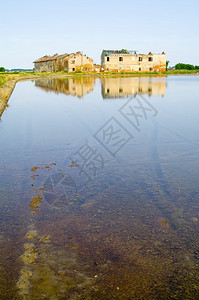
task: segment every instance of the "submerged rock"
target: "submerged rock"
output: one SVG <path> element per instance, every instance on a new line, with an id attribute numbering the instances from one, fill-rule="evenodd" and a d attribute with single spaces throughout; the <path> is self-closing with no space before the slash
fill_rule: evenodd
<path id="1" fill-rule="evenodd" d="M 26 244 L 24 245 L 25 248 L 25 245 L 27 250 L 20 256 L 20 258 L 24 263 L 25 264 L 31 264 L 35 261 L 38 256 L 38 254 L 35 247 L 34 248 L 34 244 Z"/>
<path id="2" fill-rule="evenodd" d="M 37 236 L 37 230 L 32 230 L 28 231 L 28 233 L 26 234 L 26 238 L 32 240 L 36 238 Z"/>

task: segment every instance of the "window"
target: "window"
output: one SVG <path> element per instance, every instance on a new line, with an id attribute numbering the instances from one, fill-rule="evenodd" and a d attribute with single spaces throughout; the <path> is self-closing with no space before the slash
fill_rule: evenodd
<path id="1" fill-rule="evenodd" d="M 107 93 L 109 93 L 109 89 L 107 89 Z"/>
<path id="2" fill-rule="evenodd" d="M 149 68 L 149 71 L 153 71 L 153 68 Z"/>
<path id="3" fill-rule="evenodd" d="M 75 71 L 75 68 L 72 68 L 73 71 Z"/>
<path id="4" fill-rule="evenodd" d="M 139 71 L 141 71 L 141 68 L 139 68 Z"/>
<path id="5" fill-rule="evenodd" d="M 119 93 L 122 93 L 123 91 L 123 89 L 121 88 L 119 88 Z"/>
<path id="6" fill-rule="evenodd" d="M 119 57 L 119 61 L 123 61 L 123 57 Z"/>
<path id="7" fill-rule="evenodd" d="M 142 61 L 142 57 L 138 57 L 140 58 L 137 60 Z"/>
<path id="8" fill-rule="evenodd" d="M 107 61 L 111 60 L 109 59 L 111 58 L 107 57 Z"/>
<path id="9" fill-rule="evenodd" d="M 149 57 L 148 61 L 149 59 L 149 61 L 153 61 L 153 57 Z"/>

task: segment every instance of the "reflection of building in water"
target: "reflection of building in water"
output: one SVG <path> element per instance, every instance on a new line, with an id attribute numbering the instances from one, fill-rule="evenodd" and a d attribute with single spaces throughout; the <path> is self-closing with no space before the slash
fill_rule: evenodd
<path id="1" fill-rule="evenodd" d="M 159 95 L 164 96 L 166 91 L 166 81 L 164 80 L 157 80 L 146 78 L 147 79 L 139 78 L 106 78 L 102 79 L 102 97 L 105 98 L 114 98 L 127 97 L 131 95 L 137 96 L 135 95 L 140 94 L 148 94 L 149 96 L 154 95 Z"/>
<path id="2" fill-rule="evenodd" d="M 81 98 L 84 95 L 92 91 L 93 91 L 94 87 L 95 79 L 90 77 L 91 78 L 88 77 L 84 78 L 75 78 L 59 79 L 55 78 L 40 80 L 36 80 L 35 83 L 36 86 L 41 88 L 47 92 L 52 91 L 59 93 L 63 93 L 69 95 L 77 96 Z"/>

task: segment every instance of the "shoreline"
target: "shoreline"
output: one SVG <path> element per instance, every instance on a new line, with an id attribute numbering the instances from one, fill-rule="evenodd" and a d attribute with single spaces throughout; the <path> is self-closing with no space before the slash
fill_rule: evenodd
<path id="1" fill-rule="evenodd" d="M 60 79 L 69 78 L 94 77 L 97 78 L 113 78 L 117 77 L 121 78 L 138 77 L 165 77 L 175 75 L 182 75 L 180 76 L 187 75 L 199 75 L 199 73 L 165 73 L 167 74 L 161 73 L 154 74 L 148 73 L 126 73 L 122 74 L 114 73 L 95 73 L 85 74 L 79 73 L 65 74 L 61 72 L 57 73 L 47 73 L 43 74 L 39 73 L 32 74 L 1 74 L 5 76 L 5 83 L 3 83 L 0 87 L 0 121 L 2 115 L 6 108 L 7 108 L 9 99 L 12 94 L 17 83 L 21 81 L 32 80 L 42 79 L 55 78 L 62 78 Z"/>

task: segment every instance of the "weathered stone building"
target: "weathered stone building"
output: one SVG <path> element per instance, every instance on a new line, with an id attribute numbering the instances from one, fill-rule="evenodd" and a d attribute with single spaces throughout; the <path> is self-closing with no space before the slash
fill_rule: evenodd
<path id="1" fill-rule="evenodd" d="M 104 71 L 121 72 L 138 72 L 136 71 L 144 72 L 159 71 L 157 72 L 165 71 L 166 69 L 166 55 L 163 51 L 162 54 L 154 54 L 150 52 L 149 51 L 148 55 L 144 54 L 137 54 L 136 51 L 132 51 L 123 49 L 121 50 L 104 50 L 102 51 L 101 60 L 101 64 Z"/>
<path id="2" fill-rule="evenodd" d="M 93 60 L 80 52 L 76 52 L 78 53 L 74 53 L 68 54 L 66 53 L 61 55 L 55 54 L 52 56 L 47 56 L 47 55 L 38 59 L 34 61 L 35 72 L 49 72 L 64 71 L 68 72 L 85 71 L 83 72 L 92 71 L 93 69 Z"/>

